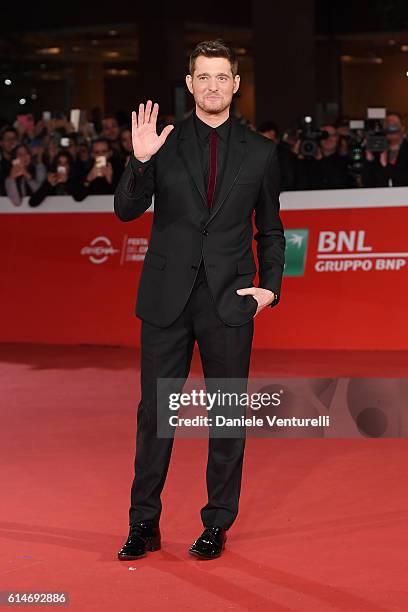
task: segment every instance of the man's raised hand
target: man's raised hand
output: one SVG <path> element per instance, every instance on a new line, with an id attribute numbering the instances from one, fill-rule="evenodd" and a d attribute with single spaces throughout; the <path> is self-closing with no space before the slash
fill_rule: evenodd
<path id="1" fill-rule="evenodd" d="M 147 161 L 157 152 L 164 143 L 167 137 L 174 127 L 173 125 L 169 125 L 164 128 L 159 136 L 156 132 L 156 127 L 159 105 L 155 103 L 152 110 L 152 100 L 147 100 L 146 108 L 142 102 L 139 106 L 139 113 L 132 111 L 132 137 L 133 151 L 136 158 L 142 162 Z"/>

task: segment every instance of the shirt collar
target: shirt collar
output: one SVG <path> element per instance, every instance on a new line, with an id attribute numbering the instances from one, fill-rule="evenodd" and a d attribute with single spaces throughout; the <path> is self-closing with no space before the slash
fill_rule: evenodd
<path id="1" fill-rule="evenodd" d="M 200 139 L 205 140 L 210 136 L 211 131 L 215 129 L 219 138 L 226 141 L 228 137 L 230 125 L 231 122 L 230 117 L 220 125 L 216 128 L 212 128 L 212 127 L 201 120 L 194 111 L 194 119 L 197 132 Z"/>

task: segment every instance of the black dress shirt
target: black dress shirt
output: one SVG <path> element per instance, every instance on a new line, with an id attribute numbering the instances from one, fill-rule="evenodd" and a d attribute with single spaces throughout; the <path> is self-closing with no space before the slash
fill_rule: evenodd
<path id="1" fill-rule="evenodd" d="M 214 129 L 217 133 L 218 138 L 217 143 L 217 167 L 216 194 L 221 181 L 222 173 L 226 160 L 231 121 L 229 117 L 226 121 L 216 128 L 213 128 L 198 118 L 194 112 L 194 120 L 196 131 L 198 146 L 200 152 L 201 164 L 203 171 L 205 186 L 207 187 L 208 183 L 209 163 L 209 146 L 210 134 Z"/>

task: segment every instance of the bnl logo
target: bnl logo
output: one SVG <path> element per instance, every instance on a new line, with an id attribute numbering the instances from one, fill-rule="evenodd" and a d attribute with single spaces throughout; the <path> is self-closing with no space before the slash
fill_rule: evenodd
<path id="1" fill-rule="evenodd" d="M 286 229 L 285 234 L 286 242 L 285 259 L 284 276 L 303 276 L 305 267 L 306 260 L 309 231 L 308 229 Z"/>

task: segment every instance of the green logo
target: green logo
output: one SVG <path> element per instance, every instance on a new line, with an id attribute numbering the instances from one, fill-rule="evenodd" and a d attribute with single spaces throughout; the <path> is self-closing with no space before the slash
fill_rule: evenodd
<path id="1" fill-rule="evenodd" d="M 285 231 L 286 245 L 284 275 L 286 276 L 303 276 L 305 266 L 309 229 L 287 229 Z"/>

